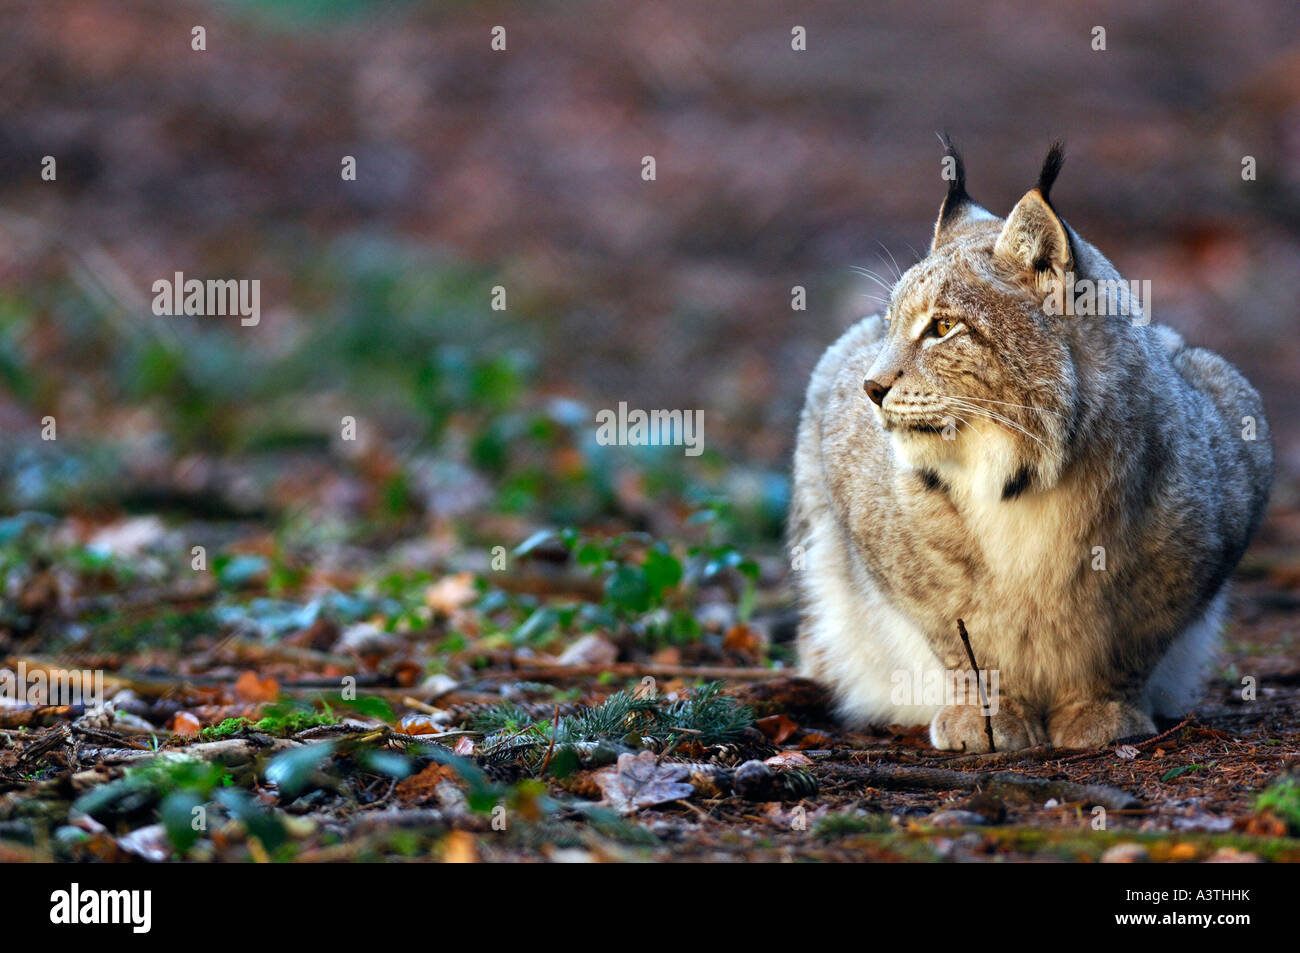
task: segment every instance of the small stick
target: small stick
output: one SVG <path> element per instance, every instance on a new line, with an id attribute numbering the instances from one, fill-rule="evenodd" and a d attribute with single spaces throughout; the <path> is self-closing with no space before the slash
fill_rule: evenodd
<path id="1" fill-rule="evenodd" d="M 439 714 L 442 712 L 433 706 L 407 695 L 401 699 L 402 704 L 422 713 L 433 715 Z"/>
<path id="2" fill-rule="evenodd" d="M 557 703 L 554 712 L 552 737 L 544 758 L 538 772 L 540 774 L 544 774 L 548 766 L 552 756 L 558 732 L 558 724 L 560 717 L 560 707 Z"/>
<path id="3" fill-rule="evenodd" d="M 982 707 L 984 708 L 985 729 L 989 745 L 989 753 L 996 753 L 994 738 L 989 707 L 980 671 L 976 661 L 966 628 L 963 620 L 959 618 L 957 622 L 959 634 L 964 645 L 972 668 L 975 674 Z"/>
<path id="4" fill-rule="evenodd" d="M 819 779 L 847 782 L 888 790 L 985 791 L 1004 798 L 1041 805 L 1047 798 L 1055 798 L 1061 802 L 1079 802 L 1102 805 L 1109 810 L 1141 808 L 1142 804 L 1136 797 L 1122 790 L 1103 785 L 1082 784 L 1044 779 L 1010 772 L 965 772 L 947 769 L 879 764 L 867 766 L 832 763 L 818 765 L 815 772 Z"/>
<path id="5" fill-rule="evenodd" d="M 1189 716 L 1168 730 L 1131 746 L 1140 751 L 1148 748 L 1166 740 L 1186 727 L 1194 723 L 1197 716 L 1193 711 Z M 1093 759 L 1117 751 L 1115 746 L 1107 746 L 1090 752 L 1061 759 L 1059 763 L 1064 764 Z"/>

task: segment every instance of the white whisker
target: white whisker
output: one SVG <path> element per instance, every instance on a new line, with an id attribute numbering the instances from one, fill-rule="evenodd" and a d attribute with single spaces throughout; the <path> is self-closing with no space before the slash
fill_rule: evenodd
<path id="1" fill-rule="evenodd" d="M 1052 414 L 1063 418 L 1065 415 L 1058 412 L 1028 405 L 1014 403 L 1010 402 L 993 400 L 988 398 L 975 397 L 970 395 L 961 395 L 961 399 L 971 401 L 976 401 L 1002 405 L 1010 407 L 1024 409 L 1042 413 Z"/>
<path id="2" fill-rule="evenodd" d="M 1014 432 L 1020 433 L 1039 444 L 1048 454 L 1058 461 L 1063 459 L 1063 455 L 1051 447 L 1044 441 L 1017 422 L 986 408 L 966 402 L 963 398 L 955 397 L 947 397 L 946 399 L 962 409 L 975 415 L 1001 424 Z"/>

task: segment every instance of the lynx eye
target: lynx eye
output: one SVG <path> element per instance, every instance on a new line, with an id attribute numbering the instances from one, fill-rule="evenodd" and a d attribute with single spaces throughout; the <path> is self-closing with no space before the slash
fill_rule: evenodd
<path id="1" fill-rule="evenodd" d="M 956 324 L 955 320 L 951 318 L 940 317 L 935 319 L 933 326 L 935 336 L 941 338 L 946 336 Z"/>

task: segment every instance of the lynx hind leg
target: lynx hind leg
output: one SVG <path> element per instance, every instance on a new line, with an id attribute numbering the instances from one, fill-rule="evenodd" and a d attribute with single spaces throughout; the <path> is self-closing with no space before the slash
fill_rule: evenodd
<path id="1" fill-rule="evenodd" d="M 1145 694 L 1147 709 L 1162 717 L 1182 718 L 1202 699 L 1206 675 L 1218 645 L 1219 637 L 1226 615 L 1227 591 L 1222 589 L 1211 602 L 1203 616 L 1184 631 L 1174 642 L 1156 667 L 1147 683 Z"/>
<path id="2" fill-rule="evenodd" d="M 937 749 L 982 753 L 989 752 L 987 723 L 981 708 L 974 705 L 945 706 L 934 718 L 930 727 L 931 742 Z M 1013 701 L 1001 699 L 997 712 L 990 717 L 995 749 L 1000 752 L 1017 750 L 1044 743 L 1048 739 L 1042 721 Z"/>

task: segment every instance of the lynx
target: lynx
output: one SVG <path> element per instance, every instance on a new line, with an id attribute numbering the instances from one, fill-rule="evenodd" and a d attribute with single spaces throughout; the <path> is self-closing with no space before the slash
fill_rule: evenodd
<path id="1" fill-rule="evenodd" d="M 1151 323 L 1112 264 L 1059 217 L 1049 195 L 1065 156 L 1059 142 L 1050 149 L 1038 182 L 1002 221 L 968 196 L 961 156 L 946 142 L 952 174 L 927 256 L 897 280 L 884 313 L 855 324 L 827 351 L 813 373 L 798 431 L 789 539 L 801 549 L 799 650 L 803 672 L 831 687 L 843 717 L 863 723 L 929 724 L 931 742 L 940 749 L 988 751 L 987 711 L 995 749 L 1010 750 L 1047 742 L 1065 748 L 1089 748 L 1156 730 L 1153 717 L 1182 715 L 1197 701 L 1224 614 L 1226 582 L 1261 519 L 1271 482 L 1272 451 L 1259 395 L 1233 366 L 1211 351 L 1187 346 L 1175 331 Z M 907 690 L 930 679 L 972 672 L 957 622 L 963 619 L 979 670 L 995 675 L 996 697 L 943 697 Z M 1123 307 L 1095 315 L 1049 306 L 1067 280 L 1118 288 Z"/>

